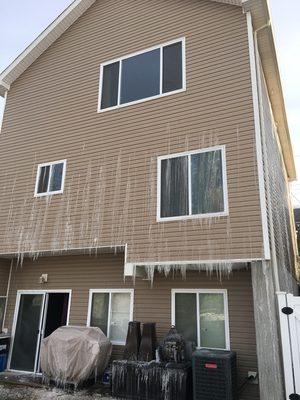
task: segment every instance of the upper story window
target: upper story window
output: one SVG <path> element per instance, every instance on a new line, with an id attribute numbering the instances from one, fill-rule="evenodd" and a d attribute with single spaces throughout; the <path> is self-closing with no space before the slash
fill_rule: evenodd
<path id="1" fill-rule="evenodd" d="M 61 160 L 63 161 L 59 161 L 48 163 L 38 165 L 36 181 L 35 192 L 35 196 L 43 196 L 62 193 L 63 191 L 66 166 L 66 160 Z"/>
<path id="2" fill-rule="evenodd" d="M 102 111 L 155 98 L 185 90 L 185 40 L 183 38 L 136 53 L 108 62 L 101 64 L 100 71 L 100 86 L 98 111 Z"/>
<path id="3" fill-rule="evenodd" d="M 157 219 L 160 221 L 167 220 L 224 215 L 228 214 L 225 150 L 224 146 L 216 147 L 162 157 L 158 157 L 158 203 L 157 207 L 158 211 Z"/>

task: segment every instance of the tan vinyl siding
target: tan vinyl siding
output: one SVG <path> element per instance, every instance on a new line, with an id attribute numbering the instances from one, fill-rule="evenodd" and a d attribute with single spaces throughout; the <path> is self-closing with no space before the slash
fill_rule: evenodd
<path id="1" fill-rule="evenodd" d="M 240 381 L 246 376 L 248 370 L 256 371 L 257 369 L 251 278 L 250 271 L 244 270 L 234 272 L 229 278 L 223 277 L 222 281 L 214 275 L 210 276 L 205 273 L 188 271 L 186 281 L 179 275 L 171 276 L 167 278 L 163 275 L 155 274 L 153 289 L 150 282 L 137 278 L 135 286 L 130 278 L 125 284 L 123 277 L 123 256 L 103 255 L 98 257 L 80 256 L 48 257 L 42 258 L 35 262 L 26 259 L 22 267 L 14 267 L 8 306 L 7 322 L 5 326 L 11 327 L 14 311 L 17 290 L 29 290 L 38 289 L 47 290 L 72 289 L 72 297 L 70 319 L 70 324 L 85 325 L 87 318 L 89 289 L 134 288 L 134 319 L 143 322 L 157 322 L 158 341 L 162 339 L 170 327 L 171 323 L 171 290 L 176 288 L 209 289 L 228 289 L 230 339 L 231 349 L 237 351 L 238 359 L 238 366 Z M 257 399 L 257 385 L 250 385 L 240 399 Z M 48 273 L 48 284 L 39 285 L 39 278 L 42 273 Z M 114 357 L 120 357 L 122 353 L 122 346 L 114 349 Z"/>
<path id="2" fill-rule="evenodd" d="M 0 260 L 0 296 L 6 296 L 9 277 L 10 267 L 10 261 L 4 260 Z"/>
<path id="3" fill-rule="evenodd" d="M 14 83 L 9 91 L 0 143 L 1 192 L 0 197 L 0 252 L 18 252 L 81 247 L 113 246 L 127 243 L 129 262 L 154 261 L 261 258 L 263 253 L 253 118 L 253 108 L 249 64 L 246 18 L 239 7 L 203 0 L 127 0 L 105 1 L 99 0 L 81 17 Z M 156 156 L 209 147 L 214 145 L 226 145 L 229 203 L 229 217 L 156 223 Z M 184 36 L 186 40 L 187 88 L 185 92 L 103 113 L 97 113 L 99 74 L 100 63 Z M 67 169 L 64 193 L 51 198 L 33 198 L 37 164 L 67 158 Z"/>

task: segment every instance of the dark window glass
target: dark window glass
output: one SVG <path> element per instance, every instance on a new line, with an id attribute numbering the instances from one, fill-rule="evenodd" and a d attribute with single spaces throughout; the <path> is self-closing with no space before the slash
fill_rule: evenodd
<path id="1" fill-rule="evenodd" d="M 182 87 L 182 42 L 163 47 L 163 93 L 169 92 L 175 90 L 183 88 Z"/>
<path id="2" fill-rule="evenodd" d="M 64 165 L 63 163 L 58 163 L 60 164 L 54 164 L 52 167 L 52 171 L 50 181 L 50 185 L 49 190 L 50 192 L 57 191 L 61 190 L 62 182 L 63 171 Z"/>
<path id="3" fill-rule="evenodd" d="M 15 370 L 28 371 L 33 372 L 34 370 L 36 353 L 37 349 L 39 333 L 39 328 L 43 302 L 43 294 L 25 294 L 21 295 L 16 328 L 13 345 L 10 367 Z"/>
<path id="4" fill-rule="evenodd" d="M 157 95 L 160 93 L 160 49 L 156 49 L 124 60 L 122 62 L 121 95 L 121 104 Z"/>
<path id="5" fill-rule="evenodd" d="M 168 217 L 188 215 L 188 156 L 180 157 L 166 159 L 161 161 L 161 217 Z"/>
<path id="6" fill-rule="evenodd" d="M 191 156 L 191 173 L 192 195 L 192 214 L 199 214 L 212 213 L 224 211 L 223 187 L 222 172 L 222 157 L 221 150 L 207 152 L 196 154 Z"/>
<path id="7" fill-rule="evenodd" d="M 90 325 L 93 327 L 98 327 L 102 330 L 105 335 L 107 335 L 108 320 L 109 298 L 109 293 L 95 293 L 94 295 L 93 293 L 92 303 L 91 320 Z"/>
<path id="8" fill-rule="evenodd" d="M 45 193 L 47 192 L 49 179 L 50 166 L 44 166 L 40 168 L 40 173 L 39 177 L 38 188 L 37 192 L 40 193 Z"/>
<path id="9" fill-rule="evenodd" d="M 103 67 L 102 89 L 101 106 L 101 110 L 109 107 L 116 106 L 118 102 L 118 92 L 119 70 L 119 62 L 116 62 Z"/>
<path id="10" fill-rule="evenodd" d="M 176 330 L 183 335 L 185 340 L 192 341 L 197 345 L 197 317 L 196 294 L 194 293 L 176 293 L 175 296 L 175 316 Z"/>

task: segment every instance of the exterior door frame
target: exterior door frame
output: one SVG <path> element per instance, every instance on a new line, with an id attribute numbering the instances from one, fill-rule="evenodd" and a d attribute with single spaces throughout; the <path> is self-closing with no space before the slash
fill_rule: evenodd
<path id="1" fill-rule="evenodd" d="M 50 290 L 18 290 L 17 293 L 13 321 L 12 328 L 11 343 L 7 365 L 7 371 L 19 372 L 29 374 L 37 374 L 37 368 L 39 363 L 37 359 L 39 353 L 40 345 L 43 333 L 40 332 L 37 343 L 36 353 L 34 367 L 34 371 L 24 371 L 11 369 L 10 366 L 13 348 L 14 344 L 14 340 L 18 317 L 21 297 L 23 295 L 31 295 L 38 294 L 43 295 L 43 300 L 40 318 L 39 325 L 39 330 L 41 331 L 43 327 L 46 313 L 45 312 L 46 295 L 53 293 L 65 293 L 69 294 L 68 308 L 66 325 L 69 325 L 69 321 L 71 305 L 72 297 L 72 289 L 52 289 Z"/>

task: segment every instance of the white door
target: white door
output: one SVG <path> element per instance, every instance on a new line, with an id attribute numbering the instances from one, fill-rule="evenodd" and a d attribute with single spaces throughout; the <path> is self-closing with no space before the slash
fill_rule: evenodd
<path id="1" fill-rule="evenodd" d="M 280 319 L 281 336 L 285 378 L 286 398 L 288 400 L 293 400 L 300 399 L 300 297 L 284 293 L 278 293 L 278 299 Z"/>

